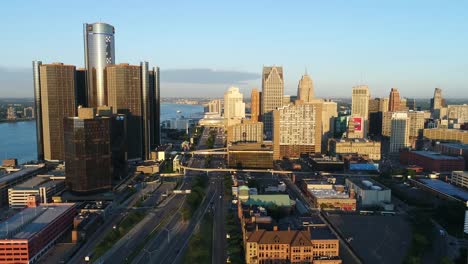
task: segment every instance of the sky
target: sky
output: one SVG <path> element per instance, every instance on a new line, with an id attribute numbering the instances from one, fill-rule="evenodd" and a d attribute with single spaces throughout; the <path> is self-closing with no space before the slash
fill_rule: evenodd
<path id="1" fill-rule="evenodd" d="M 250 97 L 250 89 L 261 86 L 262 65 L 282 65 L 285 73 L 285 94 L 295 95 L 299 79 L 306 69 L 314 81 L 316 95 L 320 97 L 351 97 L 351 86 L 367 83 L 374 97 L 388 96 L 391 88 L 396 86 L 404 97 L 431 98 L 435 87 L 441 87 L 445 98 L 468 98 L 468 1 L 337 1 L 279 1 L 271 0 L 243 1 L 138 1 L 59 1 L 32 0 L 28 1 L 0 1 L 0 21 L 2 26 L 0 42 L 0 97 L 33 97 L 31 61 L 40 60 L 45 63 L 60 62 L 83 67 L 83 23 L 107 22 L 116 28 L 115 39 L 116 61 L 135 64 L 146 61 L 161 68 L 161 96 L 221 97 L 231 84 L 240 87 L 245 97 Z"/>

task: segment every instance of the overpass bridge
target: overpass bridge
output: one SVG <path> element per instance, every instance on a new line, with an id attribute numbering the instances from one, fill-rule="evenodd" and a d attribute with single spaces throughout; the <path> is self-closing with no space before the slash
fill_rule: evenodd
<path id="1" fill-rule="evenodd" d="M 261 173 L 282 174 L 290 174 L 297 173 L 299 172 L 293 171 L 276 170 L 272 169 L 246 169 L 226 168 L 220 168 L 222 169 L 214 168 L 199 168 L 183 166 L 181 164 L 180 168 L 184 169 L 186 171 L 200 171 L 209 173 L 210 172 L 252 172 Z"/>

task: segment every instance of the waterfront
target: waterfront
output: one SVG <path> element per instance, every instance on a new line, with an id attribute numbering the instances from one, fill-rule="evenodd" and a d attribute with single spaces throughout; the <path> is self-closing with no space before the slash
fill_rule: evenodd
<path id="1" fill-rule="evenodd" d="M 35 121 L 22 121 L 20 122 L 10 122 L 0 123 L 0 159 L 11 158 L 17 158 L 20 163 L 22 163 L 37 159 L 36 132 Z M 192 117 L 200 116 L 203 111 L 203 106 L 197 105 L 166 104 L 161 104 L 161 121 L 177 117 L 178 116 Z M 180 110 L 180 114 L 176 112 Z"/>

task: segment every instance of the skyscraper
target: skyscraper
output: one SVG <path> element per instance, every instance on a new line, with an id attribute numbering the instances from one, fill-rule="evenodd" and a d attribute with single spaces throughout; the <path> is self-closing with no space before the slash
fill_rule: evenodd
<path id="1" fill-rule="evenodd" d="M 363 136 L 366 137 L 367 135 L 368 127 L 369 105 L 370 93 L 367 85 L 360 85 L 353 87 L 352 92 L 352 108 L 351 106 L 352 117 L 361 117 L 363 124 L 361 124 L 361 128 L 363 132 Z"/>
<path id="2" fill-rule="evenodd" d="M 63 63 L 43 64 L 39 61 L 35 61 L 33 64 L 35 99 L 36 130 L 37 134 L 38 160 L 64 160 L 64 154 L 63 120 L 67 117 L 75 116 L 76 110 L 76 70 L 75 66 L 69 65 L 64 65 Z"/>
<path id="3" fill-rule="evenodd" d="M 110 119 L 107 117 L 97 117 L 95 108 L 78 108 L 78 117 L 69 117 L 65 119 L 64 124 L 65 159 L 66 185 L 70 191 L 80 193 L 90 193 L 111 189 L 111 158 L 110 135 Z"/>
<path id="4" fill-rule="evenodd" d="M 87 97 L 86 92 L 87 94 L 86 85 L 86 69 L 81 68 L 76 70 L 76 92 L 77 106 L 83 106 L 83 107 L 87 106 Z"/>
<path id="5" fill-rule="evenodd" d="M 260 120 L 260 115 L 261 97 L 261 93 L 257 90 L 259 89 L 253 88 L 251 94 L 251 119 L 256 122 Z"/>
<path id="6" fill-rule="evenodd" d="M 263 67 L 262 80 L 262 90 L 261 107 L 262 119 L 264 124 L 264 128 L 265 134 L 268 139 L 271 139 L 273 132 L 273 124 L 272 111 L 278 108 L 283 106 L 284 83 L 283 74 L 283 67 L 271 66 L 273 67 Z"/>
<path id="7" fill-rule="evenodd" d="M 273 141 L 274 159 L 280 159 L 284 157 L 289 158 L 299 158 L 300 154 L 305 153 L 321 153 L 322 124 L 322 102 L 318 101 L 314 103 L 304 103 L 301 101 L 296 101 L 296 104 L 281 107 L 273 111 L 274 129 Z"/>
<path id="8" fill-rule="evenodd" d="M 334 125 L 334 119 L 338 116 L 337 107 L 337 103 L 332 101 L 324 101 L 322 107 L 322 150 L 328 149 L 327 148 L 328 142 L 328 139 L 333 137 Z"/>
<path id="9" fill-rule="evenodd" d="M 306 72 L 299 81 L 297 93 L 297 98 L 298 100 L 302 100 L 304 102 L 311 102 L 311 101 L 314 97 L 314 91 L 313 82 L 309 75 Z"/>
<path id="10" fill-rule="evenodd" d="M 388 110 L 391 112 L 399 111 L 401 108 L 401 103 L 400 94 L 397 88 L 391 88 L 391 91 L 389 97 L 389 106 Z"/>
<path id="11" fill-rule="evenodd" d="M 114 36 L 115 30 L 113 26 L 105 23 L 98 23 L 88 24 L 84 23 L 84 46 L 85 64 L 87 75 L 87 90 L 88 106 L 93 107 L 107 105 L 107 93 L 105 83 L 105 75 L 104 71 L 106 66 L 109 65 L 115 64 L 115 55 Z"/>
<path id="12" fill-rule="evenodd" d="M 150 99 L 152 108 L 151 113 L 151 131 L 150 133 L 152 137 L 151 142 L 151 148 L 154 149 L 161 145 L 161 137 L 160 122 L 161 124 L 160 115 L 161 111 L 160 104 L 160 67 L 153 67 L 153 69 L 149 71 L 150 83 L 149 82 L 150 88 Z"/>
<path id="13" fill-rule="evenodd" d="M 160 125 L 156 124 L 159 113 L 154 113 L 158 111 L 159 97 L 159 73 L 157 68 L 150 71 L 147 62 L 142 62 L 140 66 L 127 64 L 109 65 L 106 69 L 106 77 L 108 92 L 108 103 L 115 114 L 125 114 L 127 117 L 127 133 L 128 155 L 128 159 L 149 159 L 152 146 L 156 145 L 159 137 L 155 135 L 159 129 Z"/>
<path id="14" fill-rule="evenodd" d="M 442 90 L 439 88 L 435 88 L 433 97 L 431 100 L 431 112 L 433 112 L 436 110 L 440 110 L 444 105 L 443 106 Z"/>
<path id="15" fill-rule="evenodd" d="M 390 148 L 390 152 L 393 153 L 399 152 L 400 149 L 405 148 L 410 146 L 409 135 L 410 127 L 408 115 L 406 112 L 396 112 L 392 113 L 391 124 Z"/>
<path id="16" fill-rule="evenodd" d="M 220 115 L 222 114 L 222 100 L 218 99 L 214 99 L 216 100 L 211 100 L 207 105 L 207 112 L 214 113 L 216 113 Z"/>

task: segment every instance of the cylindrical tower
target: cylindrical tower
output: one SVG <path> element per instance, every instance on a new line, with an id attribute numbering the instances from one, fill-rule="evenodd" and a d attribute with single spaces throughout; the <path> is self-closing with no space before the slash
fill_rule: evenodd
<path id="1" fill-rule="evenodd" d="M 37 158 L 40 161 L 44 160 L 43 140 L 42 121 L 42 111 L 41 94 L 40 71 L 40 67 L 42 63 L 41 61 L 33 61 L 33 71 L 34 93 L 34 98 L 35 104 L 34 111 L 34 115 L 36 118 L 36 124 Z"/>
<path id="2" fill-rule="evenodd" d="M 105 76 L 104 71 L 106 66 L 110 64 L 115 64 L 114 34 L 115 30 L 113 26 L 105 23 L 100 23 L 88 24 L 84 23 L 84 38 L 85 60 L 85 64 L 87 72 L 87 89 L 88 107 L 94 107 L 107 105 L 107 93 L 105 83 Z"/>

